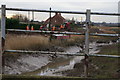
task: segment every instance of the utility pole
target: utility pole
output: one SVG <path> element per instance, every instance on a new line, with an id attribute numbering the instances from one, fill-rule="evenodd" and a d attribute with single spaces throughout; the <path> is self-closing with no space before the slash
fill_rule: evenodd
<path id="1" fill-rule="evenodd" d="M 85 55 L 84 62 L 85 60 L 84 71 L 84 76 L 87 77 L 88 77 L 88 61 L 89 47 L 89 34 L 90 20 L 90 16 L 91 10 L 87 10 L 86 13 L 86 26 L 85 39 Z"/>

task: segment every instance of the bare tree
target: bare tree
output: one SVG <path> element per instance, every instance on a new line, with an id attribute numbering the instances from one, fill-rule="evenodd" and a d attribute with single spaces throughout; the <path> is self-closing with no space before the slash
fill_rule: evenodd
<path id="1" fill-rule="evenodd" d="M 17 19 L 21 22 L 28 22 L 30 20 L 24 15 L 20 14 L 16 14 L 14 15 L 10 18 Z"/>

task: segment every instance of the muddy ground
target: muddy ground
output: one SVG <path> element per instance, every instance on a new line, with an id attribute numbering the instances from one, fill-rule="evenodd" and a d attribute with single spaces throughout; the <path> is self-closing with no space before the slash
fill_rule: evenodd
<path id="1" fill-rule="evenodd" d="M 71 76 L 80 77 L 84 77 L 84 59 L 79 57 L 78 56 L 77 61 L 75 60 L 73 60 L 72 64 L 73 64 L 71 68 L 69 67 L 71 66 L 65 66 L 66 63 L 67 64 L 69 65 L 66 61 L 70 63 L 72 63 L 68 60 L 75 59 L 76 59 L 76 58 L 65 56 L 60 56 L 56 55 L 58 56 L 52 55 L 43 55 L 38 53 L 32 54 L 33 53 L 29 54 L 20 53 L 22 54 L 15 53 L 11 53 L 11 54 L 6 53 L 5 55 L 7 55 L 5 59 L 5 74 L 14 74 L 29 75 L 27 74 L 33 75 L 45 75 L 54 76 L 52 75 L 57 76 Z M 94 64 L 92 59 L 89 59 L 89 63 L 88 68 L 89 66 L 89 72 L 91 72 L 95 74 L 88 73 L 89 75 L 89 77 L 95 77 L 93 76 L 98 75 L 102 73 L 102 71 L 101 73 L 98 65 Z M 90 45 L 90 51 L 91 49 L 90 53 L 98 53 L 102 46 L 106 45 L 110 45 L 108 43 L 104 44 L 106 43 L 92 43 L 91 47 Z M 52 63 L 51 67 L 52 66 L 56 66 L 57 63 L 57 68 L 58 67 L 62 67 L 59 69 L 46 68 L 48 69 L 43 71 L 42 72 L 42 73 L 38 71 L 41 71 L 40 68 L 45 68 L 43 67 L 47 65 L 48 64 L 49 66 L 49 63 Z M 67 53 L 72 53 L 77 52 L 81 49 L 79 47 L 73 46 L 75 47 L 70 47 L 67 49 Z M 118 74 L 116 70 L 116 74 L 112 76 L 115 77 L 119 74 L 119 72 Z M 62 64 L 63 65 L 59 64 L 58 63 L 61 62 Z M 100 58 L 99 61 L 101 60 Z M 61 47 L 60 49 L 62 49 Z M 79 58 L 79 62 L 78 60 Z M 65 64 L 63 64 L 64 62 Z M 53 65 L 54 64 L 56 65 Z M 36 73 L 37 71 L 37 74 Z"/>

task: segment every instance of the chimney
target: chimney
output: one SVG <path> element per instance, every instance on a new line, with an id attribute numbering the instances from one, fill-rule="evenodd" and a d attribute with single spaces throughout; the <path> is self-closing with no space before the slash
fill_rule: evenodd
<path id="1" fill-rule="evenodd" d="M 57 11 L 55 14 L 56 15 L 58 15 Z"/>

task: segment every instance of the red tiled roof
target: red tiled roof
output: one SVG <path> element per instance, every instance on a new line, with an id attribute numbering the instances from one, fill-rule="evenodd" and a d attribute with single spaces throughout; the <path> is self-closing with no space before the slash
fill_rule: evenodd
<path id="1" fill-rule="evenodd" d="M 54 25 L 60 25 L 64 23 L 65 22 L 65 18 L 61 16 L 61 13 L 57 13 L 52 17 L 51 18 L 51 24 Z M 50 18 L 49 18 L 43 23 L 45 24 L 49 24 Z"/>

